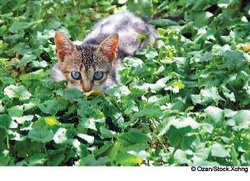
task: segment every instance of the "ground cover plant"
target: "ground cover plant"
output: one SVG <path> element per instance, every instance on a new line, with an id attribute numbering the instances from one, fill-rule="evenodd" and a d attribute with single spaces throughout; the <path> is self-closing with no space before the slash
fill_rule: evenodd
<path id="1" fill-rule="evenodd" d="M 6 0 L 0 2 L 0 165 L 32 166 L 36 165 L 57 166 L 73 165 L 82 166 L 130 166 L 139 165 L 170 166 L 213 165 L 250 166 L 250 158 L 250 37 L 249 33 L 250 7 L 247 1 L 231 0 L 213 0 L 209 1 L 181 0 L 172 1 L 150 0 L 124 0 L 102 1 L 88 0 L 83 2 L 71 0 Z M 159 38 L 164 44 L 162 48 L 148 47 L 138 51 L 134 57 L 124 59 L 124 66 L 121 71 L 122 85 L 109 89 L 105 95 L 92 96 L 73 89 L 65 89 L 65 82 L 54 83 L 50 79 L 50 69 L 57 60 L 54 50 L 53 36 L 56 31 L 64 31 L 74 40 L 80 40 L 88 33 L 95 22 L 109 14 L 122 9 L 127 9 L 145 17 L 158 28 Z"/>

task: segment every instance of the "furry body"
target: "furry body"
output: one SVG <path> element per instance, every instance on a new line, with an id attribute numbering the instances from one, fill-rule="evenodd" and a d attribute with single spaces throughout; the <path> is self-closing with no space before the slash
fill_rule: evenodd
<path id="1" fill-rule="evenodd" d="M 56 81 L 68 80 L 68 87 L 72 88 L 76 88 L 84 92 L 87 92 L 93 89 L 97 89 L 104 91 L 109 87 L 120 83 L 118 72 L 122 59 L 127 56 L 133 56 L 137 49 L 154 43 L 157 36 L 156 30 L 150 25 L 149 25 L 139 17 L 129 12 L 124 12 L 111 15 L 101 20 L 93 27 L 91 31 L 84 39 L 81 45 L 75 45 L 61 32 L 56 33 L 55 37 L 56 51 L 58 58 L 58 63 L 55 64 L 52 69 L 52 79 Z M 141 40 L 137 38 L 140 34 L 144 34 L 148 35 L 145 39 Z"/>

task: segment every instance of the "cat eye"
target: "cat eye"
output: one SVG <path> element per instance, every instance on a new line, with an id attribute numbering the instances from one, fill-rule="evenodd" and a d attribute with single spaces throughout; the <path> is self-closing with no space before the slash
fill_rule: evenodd
<path id="1" fill-rule="evenodd" d="M 93 80 L 99 80 L 103 78 L 104 73 L 101 71 L 96 71 L 94 74 L 93 78 L 95 79 Z"/>
<path id="2" fill-rule="evenodd" d="M 81 78 L 81 76 L 80 72 L 76 71 L 72 71 L 71 73 L 71 77 L 76 80 L 80 80 Z"/>

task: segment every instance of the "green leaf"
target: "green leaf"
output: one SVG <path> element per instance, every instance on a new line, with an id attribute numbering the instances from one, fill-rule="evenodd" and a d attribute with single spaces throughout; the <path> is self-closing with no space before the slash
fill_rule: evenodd
<path id="1" fill-rule="evenodd" d="M 155 19 L 151 21 L 150 20 L 150 24 L 151 24 L 161 27 L 167 27 L 175 25 L 179 24 L 178 23 L 169 19 L 168 19 L 159 18 Z"/>
<path id="2" fill-rule="evenodd" d="M 111 161 L 115 161 L 116 159 L 117 154 L 120 152 L 121 148 L 121 146 L 119 142 L 117 142 L 114 144 L 113 145 L 108 152 L 108 156 Z"/>
<path id="3" fill-rule="evenodd" d="M 214 143 L 211 148 L 211 154 L 212 156 L 217 157 L 223 158 L 231 156 L 230 155 L 230 151 L 229 149 L 225 149 L 225 148 L 222 144 L 218 143 Z"/>
<path id="4" fill-rule="evenodd" d="M 204 110 L 205 112 L 208 116 L 209 117 L 208 122 L 213 123 L 213 125 L 220 126 L 222 126 L 225 122 L 223 109 L 222 111 L 220 108 L 212 106 L 210 106 L 208 107 Z"/>
<path id="5" fill-rule="evenodd" d="M 140 132 L 140 131 L 135 130 L 131 130 L 128 132 L 124 133 L 119 136 L 119 138 L 127 141 L 131 144 L 136 144 L 149 142 L 151 141 L 150 137 L 149 137 L 145 134 Z"/>
<path id="6" fill-rule="evenodd" d="M 248 129 L 250 128 L 250 120 L 249 122 L 250 115 L 250 111 L 248 110 L 240 110 L 242 111 L 238 111 L 232 118 L 228 120 L 227 124 L 230 126 L 232 126 L 235 130 Z"/>
<path id="7" fill-rule="evenodd" d="M 39 69 L 39 70 L 29 73 L 23 75 L 19 78 L 23 81 L 27 81 L 36 80 L 42 78 L 43 78 L 44 74 L 44 70 L 43 69 Z"/>
<path id="8" fill-rule="evenodd" d="M 217 87 L 209 87 L 211 88 L 201 89 L 200 94 L 196 95 L 197 94 L 193 94 L 192 93 L 191 98 L 194 104 L 201 104 L 206 105 L 212 102 L 215 102 L 216 104 L 221 100 L 223 100 L 221 96 L 219 94 Z"/>
<path id="9" fill-rule="evenodd" d="M 157 80 L 155 84 L 149 84 L 148 83 L 149 87 L 153 93 L 157 91 L 159 91 L 164 88 L 166 87 L 166 83 L 172 78 L 169 76 L 162 78 L 158 80 Z"/>
<path id="10" fill-rule="evenodd" d="M 64 161 L 66 157 L 64 153 L 64 149 L 60 148 L 56 150 L 51 150 L 53 151 L 49 152 L 48 156 L 48 160 L 47 165 L 50 166 L 58 166 Z"/>
<path id="11" fill-rule="evenodd" d="M 116 133 L 116 132 L 113 131 L 105 128 L 106 127 L 101 126 L 100 129 L 101 136 L 104 138 L 111 138 L 115 137 Z"/>
<path id="12" fill-rule="evenodd" d="M 94 142 L 94 137 L 86 134 L 78 133 L 77 136 L 86 141 L 88 142 L 86 143 L 93 144 Z"/>
<path id="13" fill-rule="evenodd" d="M 213 15 L 212 13 L 205 11 L 207 12 L 194 12 L 192 13 L 192 17 L 194 20 L 194 24 L 197 28 L 201 28 L 207 25 L 208 25 L 209 21 L 210 22 Z M 200 2 L 198 1 L 197 1 L 195 2 Z"/>
<path id="14" fill-rule="evenodd" d="M 7 146 L 5 142 L 4 141 L 7 135 L 7 130 L 3 127 L 0 125 L 0 152 L 4 151 L 5 148 L 6 150 L 6 146 Z"/>
<path id="15" fill-rule="evenodd" d="M 34 116 L 32 115 L 26 115 L 28 116 L 16 117 L 11 118 L 14 120 L 19 124 L 23 124 L 27 121 L 29 121 L 29 122 L 33 120 Z"/>
<path id="16" fill-rule="evenodd" d="M 76 100 L 83 97 L 84 94 L 80 91 L 77 89 L 66 89 L 63 93 L 63 97 L 67 100 Z"/>
<path id="17" fill-rule="evenodd" d="M 0 113 L 0 126 L 5 126 L 3 127 L 9 128 L 9 127 L 11 123 L 11 117 L 9 115 L 5 114 L 1 115 Z"/>
<path id="18" fill-rule="evenodd" d="M 20 22 L 15 22 L 9 27 L 9 31 L 14 32 L 15 32 L 25 29 L 29 27 L 29 23 L 28 22 L 24 22 L 18 21 Z"/>
<path id="19" fill-rule="evenodd" d="M 174 154 L 175 163 L 180 164 L 186 164 L 191 165 L 191 161 L 187 158 L 187 155 L 183 150 L 177 149 Z"/>
<path id="20" fill-rule="evenodd" d="M 31 94 L 23 85 L 17 86 L 19 85 L 14 86 L 16 85 L 11 85 L 7 86 L 4 90 L 4 94 L 8 96 L 10 98 L 19 98 L 21 100 L 26 100 L 30 99 L 31 95 Z"/>
<path id="21" fill-rule="evenodd" d="M 55 118 L 57 117 L 51 116 L 49 117 L 44 117 L 44 120 L 46 124 L 50 126 L 59 125 L 59 123 L 57 119 Z"/>
<path id="22" fill-rule="evenodd" d="M 31 64 L 32 67 L 37 68 L 44 68 L 48 67 L 48 63 L 45 61 L 32 61 Z M 40 71 L 42 70 L 44 69 L 40 69 Z"/>
<path id="23" fill-rule="evenodd" d="M 68 139 L 67 134 L 67 129 L 65 128 L 59 128 L 55 134 L 54 135 L 53 139 L 56 144 L 59 144 L 67 142 Z"/>
<path id="24" fill-rule="evenodd" d="M 242 155 L 241 159 L 240 159 L 243 164 L 248 165 L 250 164 L 250 158 L 249 160 L 250 156 L 250 150 L 248 150 Z"/>
<path id="25" fill-rule="evenodd" d="M 193 161 L 194 161 L 192 165 L 197 166 L 211 166 L 209 167 L 215 166 L 219 166 L 221 165 L 217 162 L 209 161 L 202 159 L 204 158 L 197 157 L 193 157 Z"/>
<path id="26" fill-rule="evenodd" d="M 54 134 L 52 130 L 48 128 L 48 127 L 44 121 L 42 120 L 38 120 L 40 121 L 36 121 L 33 125 L 31 130 L 29 131 L 28 136 L 30 139 L 35 141 L 45 143 L 49 142 L 53 140 Z"/>
<path id="27" fill-rule="evenodd" d="M 135 1 L 129 0 L 127 3 L 128 10 L 129 10 L 136 13 L 141 15 L 142 16 L 151 16 L 153 12 L 153 5 L 152 0 L 139 0 Z"/>
<path id="28" fill-rule="evenodd" d="M 95 155 L 98 157 L 102 156 L 106 156 L 108 155 L 112 157 L 113 156 L 115 157 L 117 153 L 118 150 L 113 148 L 116 148 L 114 144 L 111 142 L 105 142 L 105 144 L 99 149 L 95 151 Z M 115 150 L 117 151 L 114 151 Z M 113 154 L 110 154 L 111 153 Z"/>
<path id="29" fill-rule="evenodd" d="M 133 120 L 131 121 L 133 121 L 139 118 L 146 117 L 148 118 L 157 117 L 163 113 L 163 112 L 160 108 L 156 107 L 151 107 L 153 108 L 149 108 L 141 110 L 138 112 L 134 113 L 131 119 Z"/>
<path id="30" fill-rule="evenodd" d="M 83 128 L 91 129 L 96 131 L 97 130 L 96 126 L 96 122 L 97 122 L 94 118 L 90 118 L 88 119 L 85 117 L 81 118 L 80 119 L 79 125 L 82 129 Z"/>
<path id="31" fill-rule="evenodd" d="M 226 63 L 227 68 L 230 70 L 234 70 L 234 69 L 239 71 L 240 70 L 247 66 L 247 62 L 246 62 L 242 52 L 241 52 L 234 50 L 227 50 L 224 54 L 224 59 Z"/>
<path id="32" fill-rule="evenodd" d="M 25 54 L 18 63 L 20 69 L 23 70 L 25 66 L 29 63 L 33 61 L 37 58 L 36 55 L 29 54 Z"/>
<path id="33" fill-rule="evenodd" d="M 234 166 L 240 166 L 240 161 L 238 160 L 238 156 L 237 152 L 234 147 L 233 147 L 230 152 L 231 158 L 232 156 L 232 161 Z"/>
<path id="34" fill-rule="evenodd" d="M 235 102 L 236 102 L 235 94 L 228 89 L 225 85 L 222 85 L 221 87 L 223 91 L 224 96 L 230 100 L 230 101 Z"/>
<path id="35" fill-rule="evenodd" d="M 220 100 L 222 99 L 218 92 L 217 88 L 215 87 L 211 87 L 207 89 L 202 89 L 200 93 L 202 97 L 204 100 L 205 101 L 209 101 L 210 99 L 216 102 L 216 103 Z"/>
<path id="36" fill-rule="evenodd" d="M 249 6 L 246 1 L 234 0 L 190 1 L 128 0 L 98 1 L 90 0 L 82 2 L 65 0 L 59 1 L 43 0 L 39 1 L 17 0 L 2 0 L 0 4 L 0 129 L 0 165 L 8 165 L 27 166 L 31 165 L 70 166 L 74 165 L 99 166 L 147 165 L 152 166 L 172 165 L 179 166 L 193 165 L 198 166 L 241 165 L 245 166 L 250 165 L 250 135 L 249 128 L 250 83 Z M 62 31 L 72 40 L 80 40 L 91 32 L 91 27 L 117 9 L 127 9 L 139 15 L 153 26 L 147 29 L 151 31 L 154 26 L 157 30 L 160 46 L 148 45 L 138 49 L 132 57 L 127 57 L 122 60 L 120 75 L 122 84 L 108 88 L 103 95 L 94 95 L 95 91 L 87 94 L 75 89 L 65 88 L 67 81 L 55 82 L 51 80 L 51 68 L 58 59 L 53 42 L 56 31 Z M 144 24 L 133 20 L 133 27 L 139 35 L 136 40 L 143 41 L 141 45 L 147 44 L 147 38 L 152 39 L 153 34 L 143 32 Z M 126 24 L 127 18 L 124 22 L 120 21 L 120 24 Z M 242 7 L 237 7 L 241 3 Z"/>
<path id="37" fill-rule="evenodd" d="M 18 158 L 19 157 L 27 158 L 39 152 L 43 149 L 43 144 L 39 142 L 35 142 L 28 139 L 26 139 L 22 141 L 17 141 L 15 144 L 14 149 L 17 154 Z"/>
<path id="38" fill-rule="evenodd" d="M 47 155 L 44 153 L 38 153 L 33 155 L 27 159 L 29 167 L 30 166 L 41 166 L 45 164 Z"/>
<path id="39" fill-rule="evenodd" d="M 0 166 L 14 166 L 14 158 L 8 155 L 4 156 L 5 155 L 0 155 Z"/>
<path id="40" fill-rule="evenodd" d="M 62 105 L 61 103 L 56 100 L 49 100 L 45 101 L 45 102 L 38 105 L 39 109 L 43 112 L 50 115 L 56 115 L 58 111 L 65 109 L 65 105 Z"/>
<path id="41" fill-rule="evenodd" d="M 208 5 L 208 1 L 206 0 L 202 0 L 204 1 L 195 1 L 193 2 L 194 4 L 192 8 L 193 10 L 198 11 L 203 11 L 206 6 Z"/>
<path id="42" fill-rule="evenodd" d="M 182 118 L 171 117 L 169 118 L 165 121 L 163 122 L 163 126 L 159 134 L 159 136 L 162 136 L 168 132 L 171 126 L 173 126 L 178 129 L 189 127 L 193 129 L 194 130 L 200 127 L 200 124 L 198 123 L 193 119 L 191 117 L 183 118 Z"/>
<path id="43" fill-rule="evenodd" d="M 107 157 L 100 157 L 100 158 L 96 160 L 93 154 L 90 154 L 86 157 L 82 158 L 78 161 L 76 165 L 83 166 L 104 166 L 108 161 Z"/>
<path id="44" fill-rule="evenodd" d="M 0 99 L 0 113 L 2 113 L 6 110 L 5 109 L 2 104 L 2 101 Z"/>
<path id="45" fill-rule="evenodd" d="M 116 161 L 117 163 L 122 165 L 123 166 L 132 166 L 141 165 L 143 161 L 142 158 L 126 153 L 122 153 L 124 152 L 120 153 L 119 153 L 116 158 Z"/>
<path id="46" fill-rule="evenodd" d="M 9 115 L 13 117 L 13 116 L 17 117 L 21 117 L 23 115 L 24 109 L 23 111 L 23 106 L 17 106 L 19 105 L 15 106 L 14 106 L 8 109 L 8 111 Z"/>
<path id="47" fill-rule="evenodd" d="M 157 53 L 156 49 L 151 49 L 153 48 L 149 49 L 149 50 L 146 55 L 146 58 L 151 59 L 152 59 L 158 56 L 158 51 Z"/>

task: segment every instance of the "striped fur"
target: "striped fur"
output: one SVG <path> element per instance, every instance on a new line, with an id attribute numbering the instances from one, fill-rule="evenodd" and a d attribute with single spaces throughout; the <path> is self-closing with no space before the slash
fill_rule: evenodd
<path id="1" fill-rule="evenodd" d="M 133 56 L 137 49 L 154 43 L 157 35 L 156 30 L 145 22 L 139 17 L 129 12 L 124 12 L 111 15 L 101 20 L 93 27 L 91 32 L 84 39 L 81 45 L 74 45 L 69 38 L 60 32 L 57 32 L 55 36 L 56 51 L 58 58 L 58 63 L 56 63 L 52 69 L 52 79 L 56 81 L 67 80 L 68 82 L 68 87 L 72 88 L 76 88 L 84 92 L 87 92 L 93 89 L 98 89 L 102 91 L 112 86 L 120 83 L 118 71 L 121 66 L 122 59 L 127 56 Z M 104 73 L 102 79 L 98 80 L 94 79 L 97 71 Z M 80 72 L 81 78 L 77 79 L 72 78 L 72 72 Z M 141 34 L 148 34 L 147 38 L 143 40 L 136 39 Z"/>

